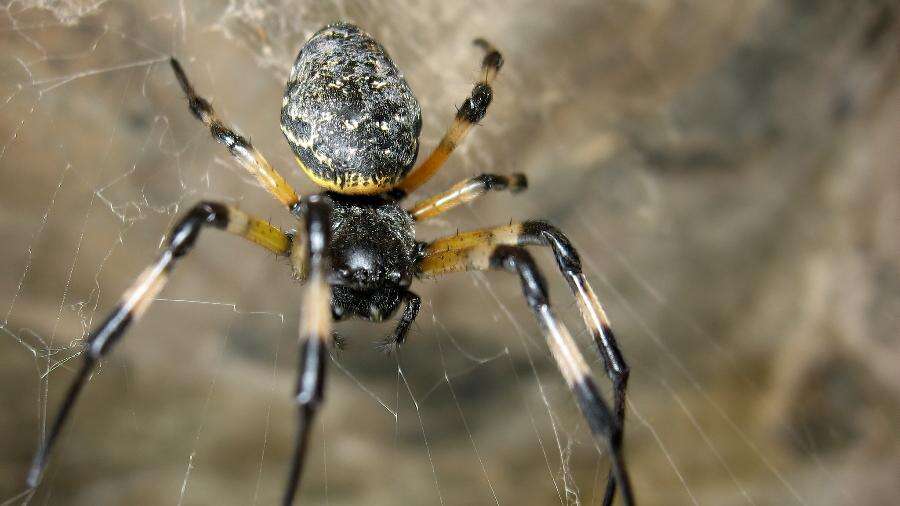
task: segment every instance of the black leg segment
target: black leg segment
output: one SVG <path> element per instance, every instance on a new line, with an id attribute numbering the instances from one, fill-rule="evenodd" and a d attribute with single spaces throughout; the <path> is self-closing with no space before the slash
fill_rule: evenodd
<path id="1" fill-rule="evenodd" d="M 403 295 L 406 303 L 404 310 L 392 335 L 376 343 L 376 349 L 387 354 L 395 352 L 404 343 L 410 327 L 416 318 L 420 309 L 421 301 L 420 296 L 408 291 Z"/>
<path id="2" fill-rule="evenodd" d="M 83 363 L 71 385 L 53 422 L 47 437 L 35 455 L 27 479 L 28 486 L 33 488 L 37 486 L 48 458 L 66 423 L 78 397 L 98 361 L 110 351 L 133 322 L 137 321 L 166 283 L 175 263 L 192 249 L 201 230 L 206 226 L 226 230 L 231 222 L 231 211 L 227 206 L 213 202 L 202 202 L 191 209 L 173 228 L 157 261 L 146 269 L 125 293 L 111 313 L 87 338 L 87 346 L 83 354 Z"/>
<path id="3" fill-rule="evenodd" d="M 608 376 L 613 384 L 614 400 L 614 411 L 617 423 L 624 431 L 625 404 L 627 384 L 630 370 L 619 348 L 608 319 L 591 287 L 583 274 L 580 256 L 568 238 L 558 228 L 544 221 L 523 221 L 518 243 L 522 245 L 537 245 L 551 247 L 559 268 L 577 297 L 582 315 L 591 332 Z M 611 505 L 615 495 L 616 483 L 610 472 L 603 504 L 607 506 Z"/>
<path id="4" fill-rule="evenodd" d="M 327 351 L 332 337 L 331 326 L 332 317 L 330 300 L 331 292 L 325 281 L 327 271 L 330 266 L 329 252 L 331 229 L 331 202 L 325 197 L 314 195 L 301 201 L 300 212 L 305 219 L 306 229 L 306 269 L 309 274 L 301 312 L 299 358 L 297 388 L 295 399 L 298 407 L 298 422 L 295 446 L 283 501 L 284 506 L 291 505 L 299 487 L 314 419 L 324 398 L 324 387 L 326 372 Z"/>
<path id="5" fill-rule="evenodd" d="M 574 394 L 581 410 L 587 420 L 593 434 L 604 441 L 609 449 L 612 463 L 611 474 L 620 485 L 625 504 L 632 505 L 634 501 L 631 487 L 622 452 L 622 426 L 601 397 L 588 367 L 565 326 L 556 319 L 551 309 L 544 279 L 529 253 L 521 247 L 511 246 L 496 246 L 490 256 L 489 260 L 491 268 L 505 270 L 519 275 L 526 300 L 534 312 L 547 337 L 548 343 L 562 373 Z"/>

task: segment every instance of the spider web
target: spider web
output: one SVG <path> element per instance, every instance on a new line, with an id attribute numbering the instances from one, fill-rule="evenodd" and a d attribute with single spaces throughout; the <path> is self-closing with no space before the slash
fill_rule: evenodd
<path id="1" fill-rule="evenodd" d="M 809 9 L 804 1 L 610 2 L 491 2 L 346 1 L 108 2 L 101 0 L 5 1 L 0 12 L 0 214 L 4 256 L 0 287 L 1 504 L 270 504 L 279 500 L 293 443 L 296 328 L 301 291 L 289 278 L 287 265 L 229 237 L 207 233 L 145 316 L 90 379 L 38 491 L 24 489 L 25 470 L 79 361 L 84 337 L 155 254 L 176 216 L 201 198 L 231 202 L 288 230 L 294 223 L 225 153 L 190 115 L 165 60 L 179 56 L 199 91 L 305 194 L 316 188 L 298 174 L 277 125 L 283 81 L 301 42 L 326 22 L 345 18 L 364 26 L 389 49 L 423 105 L 423 150 L 432 147 L 475 77 L 480 56 L 470 40 L 485 35 L 507 56 L 490 113 L 420 197 L 478 172 L 526 172 L 532 186 L 523 196 L 493 195 L 417 228 L 420 239 L 535 217 L 550 219 L 567 231 L 581 251 L 588 275 L 609 312 L 632 370 L 625 451 L 640 504 L 884 504 L 892 497 L 898 458 L 898 316 L 900 308 L 898 125 L 898 12 L 891 2 L 870 0 L 850 8 L 836 0 Z M 341 323 L 348 349 L 335 353 L 300 499 L 329 504 L 600 504 L 608 466 L 605 452 L 596 448 L 519 294 L 517 280 L 490 272 L 416 284 L 424 305 L 407 345 L 396 358 L 377 354 L 370 344 L 391 331 L 391 324 Z M 555 301 L 609 395 L 599 361 L 550 255 L 539 253 Z"/>

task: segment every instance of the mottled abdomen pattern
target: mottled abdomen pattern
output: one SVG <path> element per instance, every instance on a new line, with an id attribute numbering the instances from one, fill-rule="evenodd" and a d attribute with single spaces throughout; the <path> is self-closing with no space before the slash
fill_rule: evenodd
<path id="1" fill-rule="evenodd" d="M 418 149 L 418 137 L 421 126 L 421 109 L 409 86 L 382 46 L 369 35 L 353 25 L 339 23 L 327 26 L 312 36 L 301 50 L 292 68 L 285 92 L 281 118 L 282 130 L 307 175 L 321 186 L 344 194 L 373 194 L 389 190 L 413 167 Z"/>

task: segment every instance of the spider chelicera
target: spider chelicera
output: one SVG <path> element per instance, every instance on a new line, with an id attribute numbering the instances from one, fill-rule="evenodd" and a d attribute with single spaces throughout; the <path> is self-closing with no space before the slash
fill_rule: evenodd
<path id="1" fill-rule="evenodd" d="M 102 324 L 88 335 L 84 360 L 29 471 L 28 485 L 37 487 L 48 456 L 78 396 L 98 361 L 116 344 L 130 324 L 137 321 L 163 287 L 176 263 L 190 251 L 203 227 L 211 227 L 229 232 L 290 260 L 294 275 L 306 284 L 302 308 L 296 402 L 299 409 L 299 423 L 284 504 L 291 504 L 298 489 L 313 419 L 323 399 L 328 347 L 333 344 L 331 322 L 353 317 L 380 322 L 405 305 L 394 333 L 382 346 L 389 350 L 401 345 L 419 309 L 420 298 L 409 290 L 412 280 L 468 270 L 503 270 L 519 275 L 526 300 L 545 335 L 550 351 L 598 442 L 608 447 L 612 463 L 603 504 L 612 504 L 617 485 L 626 504 L 635 503 L 621 450 L 626 389 L 629 372 L 600 303 L 582 272 L 579 255 L 563 232 L 543 221 L 531 221 L 458 234 L 428 242 L 416 241 L 413 223 L 439 215 L 490 191 L 526 189 L 525 176 L 486 174 L 464 180 L 448 190 L 404 208 L 400 204 L 406 195 L 433 177 L 469 130 L 483 118 L 492 99 L 491 83 L 504 62 L 500 53 L 482 38 L 474 42 L 485 51 L 481 76 L 434 151 L 414 169 L 422 120 L 419 104 L 399 70 L 379 43 L 354 25 L 336 22 L 315 33 L 301 49 L 292 68 L 282 103 L 281 128 L 303 171 L 325 191 L 302 198 L 246 139 L 224 123 L 207 100 L 197 95 L 178 60 L 171 59 L 171 67 L 188 100 L 190 111 L 209 128 L 213 137 L 303 224 L 297 231 L 285 232 L 230 205 L 201 201 L 175 224 L 157 261 L 143 271 Z M 524 246 L 551 247 L 559 268 L 570 285 L 614 387 L 614 404 L 611 410 L 600 395 L 587 364 L 568 331 L 552 312 L 544 278 Z"/>

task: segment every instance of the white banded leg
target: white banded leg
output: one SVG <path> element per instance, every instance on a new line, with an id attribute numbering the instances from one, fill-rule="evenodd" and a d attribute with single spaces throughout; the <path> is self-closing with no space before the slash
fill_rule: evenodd
<path id="1" fill-rule="evenodd" d="M 622 427 L 600 395 L 588 366 L 566 327 L 555 316 L 550 305 L 545 281 L 529 253 L 523 247 L 506 245 L 499 241 L 492 241 L 489 234 L 482 233 L 479 240 L 457 242 L 462 247 L 447 247 L 450 239 L 443 246 L 436 241 L 430 245 L 420 265 L 420 274 L 425 277 L 432 277 L 451 272 L 478 270 L 499 269 L 518 274 L 522 282 L 523 292 L 545 335 L 547 342 L 561 373 L 575 396 L 581 410 L 594 436 L 609 449 L 612 463 L 611 475 L 621 488 L 625 504 L 634 505 L 633 494 L 622 451 Z M 506 230 L 496 236 L 502 239 L 508 235 Z"/>
<path id="2" fill-rule="evenodd" d="M 299 488 L 313 421 L 324 398 L 324 388 L 329 347 L 332 339 L 331 328 L 332 316 L 330 308 L 331 291 L 326 282 L 326 274 L 331 263 L 328 256 L 331 228 L 331 204 L 327 198 L 315 195 L 304 199 L 299 206 L 306 225 L 305 270 L 308 277 L 301 309 L 298 375 L 295 400 L 298 407 L 298 422 L 295 446 L 283 501 L 284 506 L 291 505 Z"/>
<path id="3" fill-rule="evenodd" d="M 291 238 L 278 229 L 233 207 L 213 202 L 202 202 L 191 209 L 173 228 L 157 261 L 145 269 L 125 293 L 111 313 L 87 338 L 87 347 L 83 354 L 83 364 L 69 388 L 45 440 L 35 455 L 27 479 L 28 485 L 33 488 L 37 486 L 49 455 L 66 422 L 79 394 L 98 361 L 111 350 L 131 324 L 139 319 L 156 296 L 164 287 L 175 264 L 192 249 L 201 230 L 208 226 L 228 232 L 253 242 L 279 255 L 287 255 L 290 248 Z"/>
<path id="4" fill-rule="evenodd" d="M 629 375 L 629 368 L 620 350 L 605 311 L 583 273 L 579 254 L 570 241 L 559 229 L 544 221 L 528 221 L 493 228 L 465 232 L 435 241 L 428 246 L 429 257 L 422 261 L 425 268 L 464 270 L 468 268 L 465 263 L 455 262 L 453 257 L 470 248 L 492 245 L 542 246 L 551 248 L 561 272 L 567 281 L 577 301 L 583 320 L 590 331 L 608 376 L 613 384 L 614 396 L 613 410 L 620 429 L 616 434 L 620 439 L 623 435 L 624 425 L 626 392 Z M 614 498 L 616 485 L 612 472 L 608 477 L 603 504 L 609 506 Z"/>
<path id="5" fill-rule="evenodd" d="M 233 157 L 251 174 L 256 178 L 263 188 L 283 204 L 296 214 L 296 208 L 299 199 L 295 191 L 285 179 L 276 171 L 259 151 L 251 144 L 250 140 L 240 135 L 222 121 L 216 114 L 209 101 L 197 94 L 178 60 L 171 57 L 170 63 L 181 88 L 187 96 L 189 107 L 193 115 L 209 128 L 211 134 L 217 141 L 226 146 Z"/>

